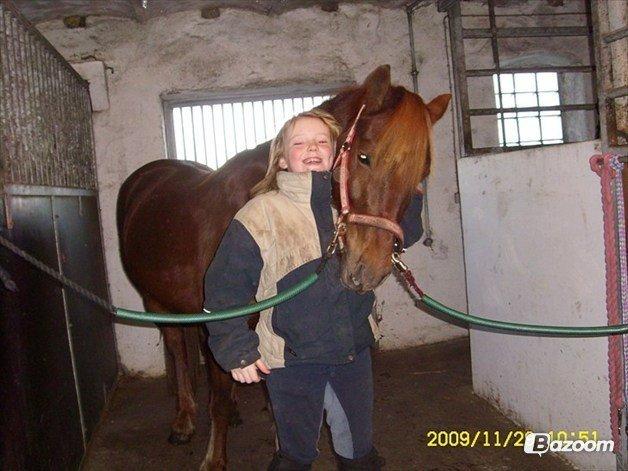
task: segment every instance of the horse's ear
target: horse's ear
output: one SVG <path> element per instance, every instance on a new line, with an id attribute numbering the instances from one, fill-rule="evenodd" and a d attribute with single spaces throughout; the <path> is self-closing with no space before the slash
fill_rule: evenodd
<path id="1" fill-rule="evenodd" d="M 451 98 L 451 94 L 442 94 L 433 99 L 427 106 L 429 112 L 431 123 L 434 123 L 440 119 L 445 112 Z"/>
<path id="2" fill-rule="evenodd" d="M 381 109 L 384 103 L 385 98 L 391 86 L 390 71 L 390 65 L 382 65 L 369 74 L 362 85 L 365 90 L 365 98 L 366 112 L 370 114 Z"/>

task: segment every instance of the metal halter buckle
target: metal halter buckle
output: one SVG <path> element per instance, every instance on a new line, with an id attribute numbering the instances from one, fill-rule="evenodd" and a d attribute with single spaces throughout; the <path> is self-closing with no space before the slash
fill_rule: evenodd
<path id="1" fill-rule="evenodd" d="M 406 264 L 402 261 L 400 257 L 400 253 L 396 252 L 393 252 L 391 257 L 393 265 L 401 272 L 404 273 L 408 271 L 408 268 Z"/>

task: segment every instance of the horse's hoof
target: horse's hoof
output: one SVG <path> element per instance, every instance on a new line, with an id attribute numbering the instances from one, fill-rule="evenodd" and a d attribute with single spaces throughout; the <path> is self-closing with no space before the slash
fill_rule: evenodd
<path id="1" fill-rule="evenodd" d="M 168 438 L 168 442 L 173 445 L 180 445 L 189 443 L 191 439 L 193 434 L 180 433 L 178 432 L 172 431 L 169 436 Z"/>

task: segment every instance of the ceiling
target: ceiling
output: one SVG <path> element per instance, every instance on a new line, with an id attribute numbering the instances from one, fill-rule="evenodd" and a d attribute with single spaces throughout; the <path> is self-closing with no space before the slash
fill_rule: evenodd
<path id="1" fill-rule="evenodd" d="M 217 8 L 233 8 L 247 10 L 270 15 L 278 15 L 287 11 L 299 8 L 317 6 L 327 11 L 335 11 L 340 3 L 366 3 L 386 8 L 401 8 L 410 3 L 429 3 L 433 0 L 417 2 L 411 2 L 407 0 L 345 0 L 339 1 L 325 0 L 177 0 L 13 0 L 19 11 L 32 23 L 64 18 L 70 16 L 82 16 L 99 15 L 129 18 L 139 22 L 145 21 L 151 18 L 185 10 L 197 10 Z M 208 14 L 215 16 L 219 14 L 219 10 L 214 10 Z"/>

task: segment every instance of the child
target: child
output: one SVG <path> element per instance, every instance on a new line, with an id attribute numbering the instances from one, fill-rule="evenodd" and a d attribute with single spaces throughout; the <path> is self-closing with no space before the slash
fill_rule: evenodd
<path id="1" fill-rule="evenodd" d="M 338 257 L 331 257 L 314 285 L 293 299 L 262 312 L 255 331 L 249 330 L 246 317 L 207 323 L 210 347 L 217 361 L 236 381 L 250 383 L 260 381 L 259 372 L 268 375 L 266 381 L 276 423 L 279 448 L 270 465 L 269 470 L 308 470 L 318 455 L 317 443 L 324 410 L 331 430 L 334 449 L 339 456 L 341 469 L 378 470 L 382 465 L 372 442 L 373 387 L 370 348 L 375 342 L 369 319 L 374 303 L 374 292 L 359 294 L 341 285 Z M 290 287 L 317 268 L 334 230 L 331 193 L 331 169 L 340 128 L 334 118 L 326 112 L 316 109 L 298 115 L 287 122 L 271 144 L 267 174 L 252 190 L 254 197 L 236 215 L 226 232 L 205 277 L 205 309 L 212 310 L 246 304 L 253 298 L 266 299 Z M 413 198 L 401 224 L 407 242 L 415 243 L 422 233 L 420 222 L 421 199 L 419 194 Z"/>

